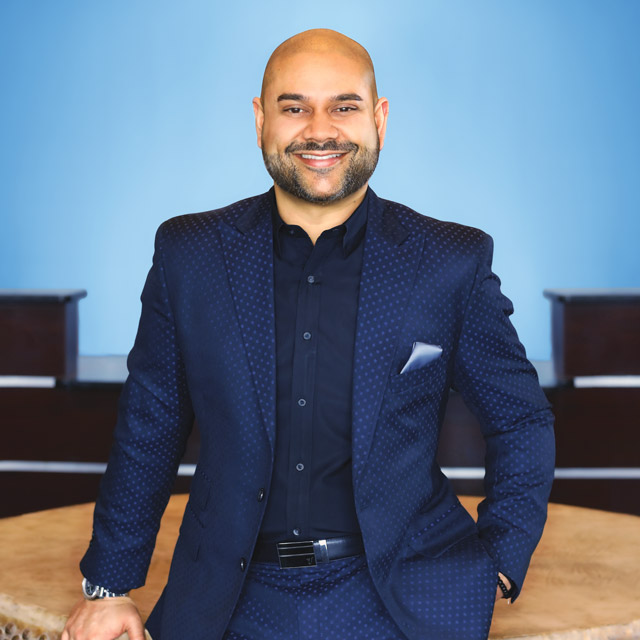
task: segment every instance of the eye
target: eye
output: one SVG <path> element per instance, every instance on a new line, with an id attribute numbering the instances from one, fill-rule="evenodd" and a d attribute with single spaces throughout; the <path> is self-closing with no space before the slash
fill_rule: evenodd
<path id="1" fill-rule="evenodd" d="M 303 109 L 300 107 L 288 107 L 282 110 L 285 112 L 290 113 L 295 115 L 299 114 L 303 112 Z"/>
<path id="2" fill-rule="evenodd" d="M 346 113 L 357 110 L 357 108 L 352 106 L 348 106 L 344 105 L 346 106 L 341 106 L 336 108 L 335 111 L 339 113 Z"/>

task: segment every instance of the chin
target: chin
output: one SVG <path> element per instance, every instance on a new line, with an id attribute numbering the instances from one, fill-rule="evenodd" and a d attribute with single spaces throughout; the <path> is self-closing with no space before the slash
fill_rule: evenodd
<path id="1" fill-rule="evenodd" d="M 305 190 L 313 200 L 321 204 L 330 202 L 342 199 L 342 190 L 341 185 L 323 189 L 318 188 L 314 188 L 310 185 L 305 185 Z"/>

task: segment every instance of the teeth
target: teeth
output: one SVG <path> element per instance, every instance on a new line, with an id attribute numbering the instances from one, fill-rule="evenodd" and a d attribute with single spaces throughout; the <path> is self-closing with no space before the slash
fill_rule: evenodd
<path id="1" fill-rule="evenodd" d="M 308 154 L 301 154 L 301 157 L 305 159 L 316 160 L 321 160 L 339 157 L 343 154 L 333 154 L 321 156 L 314 155 Z"/>

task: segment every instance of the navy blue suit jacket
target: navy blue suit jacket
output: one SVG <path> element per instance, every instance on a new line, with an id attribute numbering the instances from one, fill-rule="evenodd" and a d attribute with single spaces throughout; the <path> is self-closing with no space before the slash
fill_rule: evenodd
<path id="1" fill-rule="evenodd" d="M 487 637 L 499 569 L 520 587 L 543 527 L 553 473 L 554 451 L 551 412 L 509 319 L 512 307 L 491 270 L 492 240 L 480 230 L 432 219 L 371 193 L 360 288 L 353 376 L 353 490 L 371 576 L 386 607 L 408 638 L 472 640 Z M 176 217 L 162 224 L 157 234 L 154 260 L 142 296 L 142 313 L 136 341 L 128 360 L 130 374 L 122 394 L 112 453 L 96 507 L 92 542 L 81 564 L 82 573 L 92 582 L 120 591 L 143 585 L 158 528 L 194 416 L 201 430 L 201 451 L 166 588 L 147 625 L 154 639 L 221 638 L 239 595 L 264 512 L 272 468 L 275 433 L 275 348 L 271 217 L 266 193 L 211 212 Z M 438 438 L 449 390 L 453 385 L 479 418 L 487 444 L 485 494 L 477 524 L 461 506 L 435 461 Z M 416 340 L 442 347 L 442 354 L 424 367 L 400 374 Z"/>

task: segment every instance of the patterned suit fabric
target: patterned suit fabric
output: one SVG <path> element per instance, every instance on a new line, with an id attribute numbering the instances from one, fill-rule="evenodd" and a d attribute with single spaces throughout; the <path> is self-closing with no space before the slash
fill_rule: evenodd
<path id="1" fill-rule="evenodd" d="M 411 639 L 477 640 L 488 636 L 498 569 L 510 577 L 519 591 L 544 524 L 554 464 L 553 416 L 508 316 L 514 311 L 491 270 L 492 240 L 480 230 L 429 218 L 371 193 L 361 279 L 354 362 L 353 417 L 353 477 L 356 508 L 363 535 L 369 571 L 378 594 L 399 628 Z M 177 217 L 164 223 L 157 232 L 154 259 L 142 296 L 142 313 L 136 341 L 128 360 L 130 374 L 121 399 L 114 445 L 95 510 L 94 535 L 80 568 L 90 581 L 120 592 L 143 585 L 159 524 L 195 415 L 201 432 L 201 451 L 167 585 L 147 624 L 154 640 L 183 637 L 221 638 L 237 603 L 260 526 L 270 482 L 275 434 L 275 350 L 272 235 L 268 193 L 214 211 Z M 486 500 L 480 505 L 477 525 L 459 503 L 435 461 L 439 434 L 450 386 L 459 390 L 478 416 L 487 444 Z M 415 341 L 442 347 L 442 354 L 423 367 L 400 374 Z"/>

